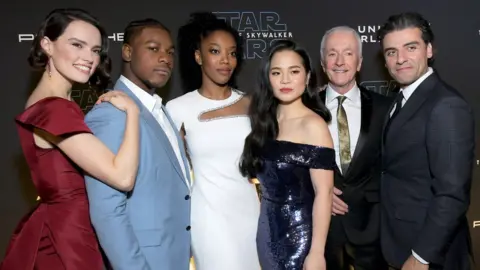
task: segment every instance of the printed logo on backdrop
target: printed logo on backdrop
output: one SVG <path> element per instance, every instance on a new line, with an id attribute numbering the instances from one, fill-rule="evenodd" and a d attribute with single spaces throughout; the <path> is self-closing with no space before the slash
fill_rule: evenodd
<path id="1" fill-rule="evenodd" d="M 480 220 L 477 220 L 472 222 L 473 224 L 472 223 L 472 228 L 480 227 Z"/>
<path id="2" fill-rule="evenodd" d="M 240 12 L 234 11 L 229 11 L 225 12 L 213 12 L 219 19 L 223 19 L 238 31 L 245 41 L 244 48 L 244 59 L 258 59 L 262 58 L 273 41 L 281 39 L 289 39 L 293 38 L 292 32 L 288 31 L 288 26 L 282 19 L 278 12 L 270 11 L 257 12 L 245 11 Z"/>
<path id="3" fill-rule="evenodd" d="M 19 34 L 17 35 L 17 39 L 19 43 L 26 42 L 30 42 L 34 40 L 36 34 L 31 33 L 28 33 L 24 34 Z M 117 42 L 123 42 L 123 37 L 124 33 L 113 33 L 108 36 L 108 37 L 110 41 Z"/>
<path id="4" fill-rule="evenodd" d="M 95 105 L 95 103 L 98 99 L 101 93 L 98 91 L 91 89 L 87 87 L 87 88 L 82 89 L 80 86 L 79 89 L 73 89 L 71 95 L 72 99 L 78 104 L 85 114 Z"/>
<path id="5" fill-rule="evenodd" d="M 397 87 L 398 85 L 396 81 L 394 80 L 372 80 L 370 81 L 364 81 L 360 83 L 360 85 L 373 92 L 387 96 L 391 96 Z"/>
<path id="6" fill-rule="evenodd" d="M 357 27 L 357 31 L 360 36 L 362 43 L 375 43 L 380 42 L 377 40 L 376 33 L 380 28 L 382 26 L 376 25 L 358 25 Z"/>

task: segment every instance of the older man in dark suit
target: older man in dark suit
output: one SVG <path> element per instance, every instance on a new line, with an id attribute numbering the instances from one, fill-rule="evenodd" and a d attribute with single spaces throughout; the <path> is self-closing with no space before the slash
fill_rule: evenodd
<path id="1" fill-rule="evenodd" d="M 388 112 L 392 99 L 367 90 L 357 84 L 355 77 L 361 67 L 362 59 L 362 44 L 360 38 L 354 29 L 343 26 L 328 30 L 321 41 L 321 56 L 322 66 L 329 79 L 326 89 L 320 93 L 321 97 L 333 116 L 329 126 L 333 140 L 336 153 L 337 168 L 334 173 L 335 191 L 330 229 L 327 239 L 325 254 L 328 270 L 339 270 L 348 269 L 349 265 L 353 265 L 356 270 L 382 270 L 387 268 L 381 253 L 379 238 L 379 224 L 380 220 L 379 195 L 381 140 L 383 120 Z"/>

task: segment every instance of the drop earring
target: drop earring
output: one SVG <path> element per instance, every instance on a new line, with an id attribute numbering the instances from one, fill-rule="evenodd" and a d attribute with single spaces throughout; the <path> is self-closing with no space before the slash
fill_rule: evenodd
<path id="1" fill-rule="evenodd" d="M 49 78 L 51 78 L 51 74 L 50 61 L 47 63 L 47 67 L 46 67 L 48 74 Z"/>

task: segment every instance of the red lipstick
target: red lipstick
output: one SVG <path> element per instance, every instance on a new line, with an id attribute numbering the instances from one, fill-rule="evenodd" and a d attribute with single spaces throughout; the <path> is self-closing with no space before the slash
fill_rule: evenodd
<path id="1" fill-rule="evenodd" d="M 282 88 L 279 90 L 283 93 L 288 93 L 294 90 L 291 88 Z"/>

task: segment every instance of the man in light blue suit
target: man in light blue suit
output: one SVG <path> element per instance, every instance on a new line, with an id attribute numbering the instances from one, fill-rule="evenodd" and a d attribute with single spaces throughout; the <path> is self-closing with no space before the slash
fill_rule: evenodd
<path id="1" fill-rule="evenodd" d="M 90 207 L 91 220 L 99 239 L 100 244 L 107 256 L 111 266 L 116 270 L 189 270 L 190 246 L 190 174 L 183 143 L 161 101 L 154 90 L 164 86 L 169 79 L 173 66 L 173 43 L 169 31 L 158 21 L 151 19 L 144 20 L 131 22 L 125 30 L 122 50 L 123 66 L 122 74 L 113 88 L 124 92 L 137 103 L 141 111 L 140 130 L 140 161 L 135 186 L 132 192 L 126 193 L 114 189 L 91 177 L 85 177 Z M 125 114 L 106 102 L 96 105 L 86 116 L 85 121 L 94 134 L 116 154 L 122 141 L 125 125 Z"/>

